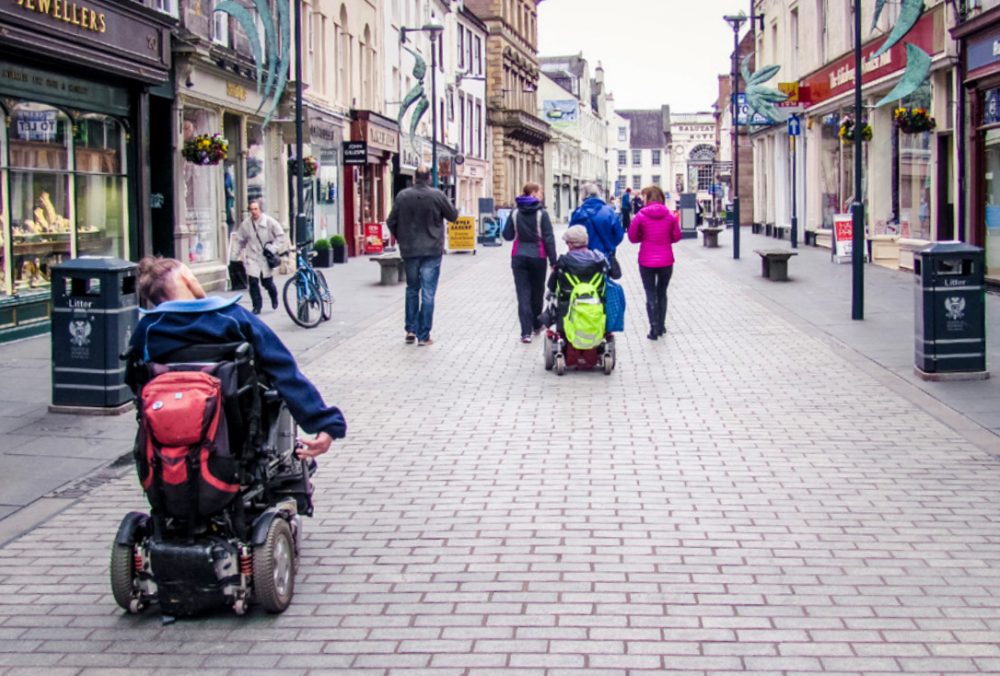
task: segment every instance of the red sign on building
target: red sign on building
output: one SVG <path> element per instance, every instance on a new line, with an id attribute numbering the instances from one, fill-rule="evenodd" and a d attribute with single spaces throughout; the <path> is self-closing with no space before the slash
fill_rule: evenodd
<path id="1" fill-rule="evenodd" d="M 889 50 L 877 57 L 873 56 L 888 38 L 884 35 L 862 47 L 862 84 L 869 83 L 904 69 L 906 64 L 906 42 L 911 43 L 933 56 L 944 50 L 944 5 L 939 5 L 933 10 L 926 12 L 906 36 Z M 808 88 L 811 100 L 805 105 L 817 105 L 829 99 L 853 90 L 855 78 L 854 54 L 846 55 L 800 81 L 800 89 Z"/>

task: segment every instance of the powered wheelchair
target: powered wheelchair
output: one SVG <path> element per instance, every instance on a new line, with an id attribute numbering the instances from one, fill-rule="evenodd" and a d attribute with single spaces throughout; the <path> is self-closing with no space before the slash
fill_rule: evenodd
<path id="1" fill-rule="evenodd" d="M 139 429 L 134 453 L 139 477 L 151 506 L 149 513 L 131 512 L 123 518 L 111 548 L 110 579 L 115 602 L 130 613 L 138 613 L 155 602 L 165 617 L 191 616 L 213 608 L 229 606 L 240 616 L 254 603 L 271 613 L 284 612 L 293 598 L 303 516 L 312 516 L 312 473 L 316 464 L 296 457 L 296 427 L 284 401 L 257 367 L 252 346 L 246 342 L 185 347 L 152 364 L 133 354 L 126 355 L 128 380 L 137 398 Z M 157 418 L 196 399 L 205 420 L 185 421 L 185 414 Z M 199 399 L 202 384 L 222 396 Z M 196 433 L 179 431 L 183 426 L 202 429 L 201 440 Z"/>

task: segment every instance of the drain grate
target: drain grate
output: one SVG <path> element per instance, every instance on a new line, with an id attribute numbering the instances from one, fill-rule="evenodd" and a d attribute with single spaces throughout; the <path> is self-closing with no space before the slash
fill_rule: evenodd
<path id="1" fill-rule="evenodd" d="M 129 451 L 115 460 L 111 464 L 97 470 L 81 478 L 72 481 L 49 493 L 46 497 L 54 497 L 68 499 L 76 499 L 81 498 L 103 485 L 122 476 L 132 464 L 132 455 Z"/>

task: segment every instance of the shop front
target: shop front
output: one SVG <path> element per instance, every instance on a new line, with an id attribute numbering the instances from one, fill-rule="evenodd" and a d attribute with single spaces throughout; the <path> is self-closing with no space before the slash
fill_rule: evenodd
<path id="1" fill-rule="evenodd" d="M 948 178 L 954 157 L 951 142 L 951 64 L 945 52 L 944 7 L 940 5 L 924 15 L 905 39 L 933 57 L 930 80 L 907 98 L 875 108 L 874 104 L 893 89 L 902 76 L 906 65 L 906 47 L 902 41 L 877 58 L 873 55 L 886 40 L 885 35 L 863 46 L 862 78 L 865 113 L 860 123 L 855 120 L 853 98 L 855 75 L 852 54 L 841 58 L 803 79 L 798 86 L 809 89 L 812 101 L 805 111 L 804 147 L 799 155 L 807 157 L 805 181 L 807 228 L 820 230 L 819 242 L 828 242 L 836 215 L 849 213 L 854 199 L 854 133 L 862 134 L 862 201 L 865 206 L 865 226 L 873 261 L 893 268 L 912 268 L 912 251 L 934 239 L 951 237 L 953 194 Z M 898 124 L 897 111 L 919 111 L 936 118 L 936 128 L 920 130 Z M 778 192 L 787 191 L 783 180 L 773 185 Z"/>
<path id="2" fill-rule="evenodd" d="M 964 135 L 968 151 L 968 201 L 966 205 L 965 233 L 969 243 L 985 248 L 987 280 L 995 284 L 1000 283 L 1000 6 L 954 29 L 952 33 L 955 38 L 962 41 L 964 84 L 963 93 L 968 114 L 968 126 Z"/>
<path id="3" fill-rule="evenodd" d="M 281 162 L 285 155 L 281 132 L 274 123 L 264 128 L 259 111 L 262 103 L 254 82 L 201 60 L 178 57 L 177 71 L 185 74 L 184 83 L 178 83 L 176 106 L 180 123 L 176 138 L 176 164 L 172 255 L 189 264 L 207 290 L 224 290 L 227 281 L 229 234 L 247 217 L 249 200 L 260 200 L 264 211 L 290 229 L 286 211 L 287 194 L 284 185 L 287 173 Z M 224 159 L 202 163 L 192 159 L 191 149 L 199 143 L 214 143 L 213 137 L 224 139 L 228 147 Z"/>
<path id="4" fill-rule="evenodd" d="M 315 159 L 315 173 L 306 177 L 304 192 L 305 211 L 307 219 L 313 224 L 313 240 L 326 239 L 336 235 L 346 236 L 344 231 L 342 199 L 343 171 L 341 164 L 341 149 L 343 141 L 343 128 L 341 120 L 333 114 L 309 107 L 307 111 L 307 141 L 303 147 L 305 157 Z M 290 164 L 290 180 L 295 179 L 292 175 L 294 166 Z"/>
<path id="5" fill-rule="evenodd" d="M 113 3 L 99 0 L 77 3 L 47 3 L 24 1 L 0 5 L 0 35 L 4 39 L 0 60 L 0 342 L 48 330 L 51 310 L 50 277 L 53 265 L 78 256 L 110 256 L 135 260 L 148 249 L 150 226 L 148 156 L 150 90 L 168 81 L 170 65 L 170 19 L 132 3 Z"/>
<path id="6" fill-rule="evenodd" d="M 366 238 L 371 238 L 370 245 L 378 238 L 380 247 L 383 238 L 374 234 L 376 224 L 381 232 L 391 206 L 393 182 L 393 159 L 399 149 L 399 127 L 395 121 L 371 111 L 354 109 L 351 114 L 350 141 L 354 148 L 364 148 L 363 157 L 349 157 L 344 153 L 344 224 L 349 256 L 356 256 L 364 252 Z"/>

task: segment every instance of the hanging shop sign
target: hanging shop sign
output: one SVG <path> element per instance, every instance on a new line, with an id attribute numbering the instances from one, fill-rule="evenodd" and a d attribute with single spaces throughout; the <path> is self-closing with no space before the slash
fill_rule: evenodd
<path id="1" fill-rule="evenodd" d="M 343 151 L 343 163 L 345 166 L 358 165 L 366 165 L 368 152 L 366 142 L 362 141 L 346 141 L 342 143 Z"/>

